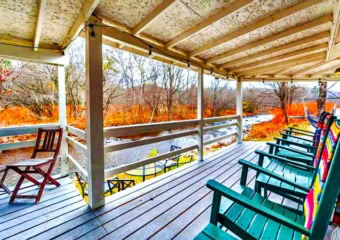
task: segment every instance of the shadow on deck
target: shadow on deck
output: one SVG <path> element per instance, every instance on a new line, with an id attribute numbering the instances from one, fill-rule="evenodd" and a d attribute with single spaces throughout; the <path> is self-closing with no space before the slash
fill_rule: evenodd
<path id="1" fill-rule="evenodd" d="M 212 198 L 212 193 L 205 185 L 209 179 L 215 179 L 229 187 L 238 187 L 241 166 L 236 162 L 241 158 L 257 163 L 257 158 L 254 152 L 257 148 L 263 151 L 266 147 L 265 143 L 246 142 L 240 145 L 234 144 L 203 161 L 190 164 L 116 194 L 106 199 L 106 205 L 100 209 L 92 210 L 88 207 L 79 194 L 72 181 L 68 178 L 60 179 L 62 187 L 46 190 L 40 203 L 35 205 L 23 200 L 14 204 L 8 204 L 9 197 L 5 195 L 0 195 L 0 239 L 91 239 L 163 239 L 191 239 L 199 233 L 209 221 Z M 248 184 L 253 188 L 255 172 L 251 171 L 248 176 Z M 270 198 L 275 201 L 286 201 L 273 193 Z M 34 191 L 33 187 L 22 189 L 23 192 Z"/>

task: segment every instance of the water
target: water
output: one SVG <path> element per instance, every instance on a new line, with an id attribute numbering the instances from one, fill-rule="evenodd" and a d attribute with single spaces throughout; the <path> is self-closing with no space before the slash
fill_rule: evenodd
<path id="1" fill-rule="evenodd" d="M 106 168 L 109 168 L 138 161 L 139 160 L 146 158 L 152 149 L 156 148 L 159 154 L 161 154 L 169 152 L 171 145 L 174 145 L 182 147 L 186 147 L 197 144 L 197 136 L 193 135 L 194 136 L 188 136 L 171 140 L 164 141 L 148 145 L 141 146 L 129 149 L 108 153 L 105 154 L 105 158 Z M 258 116 L 246 117 L 243 120 L 244 133 L 246 134 L 249 130 L 252 125 L 255 124 L 272 120 L 273 116 L 271 115 L 256 115 Z M 223 128 L 205 133 L 204 136 L 204 141 L 208 140 L 228 134 L 232 133 L 237 131 L 236 126 L 232 126 L 234 127 Z M 134 141 L 132 140 L 119 139 L 113 138 L 104 140 L 106 144 L 115 144 L 125 142 Z M 158 135 L 160 136 L 167 135 L 167 134 L 190 130 L 189 128 L 185 130 L 181 129 L 177 130 L 165 131 Z M 214 123 L 208 126 L 227 124 L 235 122 L 235 120 L 229 120 L 227 121 Z M 144 137 L 142 139 L 151 138 L 149 137 Z"/>

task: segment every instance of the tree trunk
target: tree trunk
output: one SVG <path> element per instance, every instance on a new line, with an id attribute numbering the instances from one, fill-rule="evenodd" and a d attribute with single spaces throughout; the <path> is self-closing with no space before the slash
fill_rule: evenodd
<path id="1" fill-rule="evenodd" d="M 317 101 L 317 107 L 318 115 L 320 116 L 323 111 L 325 110 L 325 106 L 327 94 L 327 82 L 320 82 L 319 85 L 319 95 Z"/>

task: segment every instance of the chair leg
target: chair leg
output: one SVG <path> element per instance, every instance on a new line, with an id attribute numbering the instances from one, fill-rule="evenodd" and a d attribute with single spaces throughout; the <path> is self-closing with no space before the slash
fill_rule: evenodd
<path id="1" fill-rule="evenodd" d="M 21 176 L 12 194 L 9 202 L 12 203 L 15 199 L 19 190 L 20 190 L 20 188 L 25 178 L 24 176 Z M 25 169 L 27 172 L 30 168 L 31 167 L 26 167 Z"/>
<path id="2" fill-rule="evenodd" d="M 53 178 L 50 177 L 50 175 L 52 172 L 54 165 L 54 163 L 51 163 L 46 174 L 45 174 L 44 178 L 42 182 L 36 198 L 36 202 L 37 204 L 40 200 L 45 187 L 47 183 L 47 181 L 51 181 L 49 180 Z M 43 171 L 40 169 L 39 169 L 39 170 Z M 60 185 L 59 182 L 58 184 Z M 58 188 L 58 185 L 57 186 Z"/>
<path id="3" fill-rule="evenodd" d="M 4 173 L 0 181 L 0 188 L 3 188 L 4 190 L 7 194 L 11 194 L 11 192 L 4 184 L 8 171 L 8 169 L 5 169 Z"/>

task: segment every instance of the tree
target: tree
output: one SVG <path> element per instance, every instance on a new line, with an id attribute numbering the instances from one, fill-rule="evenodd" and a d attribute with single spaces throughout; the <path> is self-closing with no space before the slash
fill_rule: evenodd
<path id="1" fill-rule="evenodd" d="M 324 110 L 327 96 L 327 81 L 321 82 L 320 80 L 319 85 L 319 94 L 317 100 L 317 112 L 319 117 Z"/>

